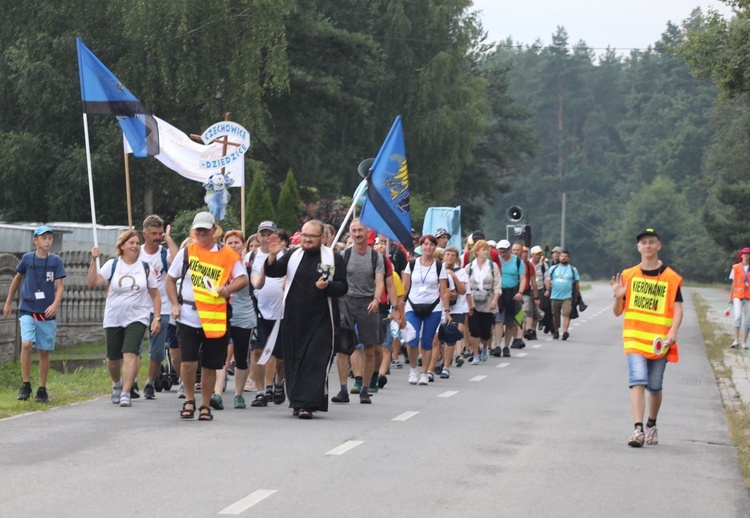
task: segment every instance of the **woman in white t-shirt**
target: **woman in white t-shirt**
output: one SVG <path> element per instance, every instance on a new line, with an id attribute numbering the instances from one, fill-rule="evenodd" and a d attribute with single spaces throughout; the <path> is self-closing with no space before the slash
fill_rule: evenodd
<path id="1" fill-rule="evenodd" d="M 416 337 L 409 343 L 408 352 L 410 366 L 409 383 L 424 385 L 429 384 L 428 370 L 432 354 L 433 339 L 441 321 L 441 312 L 444 312 L 446 322 L 451 322 L 447 273 L 440 262 L 434 258 L 437 241 L 434 236 L 427 234 L 420 239 L 421 257 L 409 263 L 404 272 L 403 287 L 407 294 L 406 313 L 407 320 L 416 331 Z M 418 348 L 421 344 L 422 352 L 422 372 L 419 376 L 418 359 Z"/>
<path id="2" fill-rule="evenodd" d="M 127 230 L 118 236 L 116 258 L 108 260 L 97 272 L 96 263 L 101 251 L 97 247 L 91 248 L 92 260 L 88 273 L 88 285 L 92 287 L 108 284 L 103 325 L 106 339 L 108 370 L 113 382 L 111 402 L 125 408 L 131 406 L 130 392 L 137 373 L 138 364 L 137 359 L 146 329 L 150 328 L 151 335 L 158 334 L 160 327 L 161 301 L 155 274 L 146 263 L 138 259 L 141 245 L 140 236 L 133 230 Z"/>

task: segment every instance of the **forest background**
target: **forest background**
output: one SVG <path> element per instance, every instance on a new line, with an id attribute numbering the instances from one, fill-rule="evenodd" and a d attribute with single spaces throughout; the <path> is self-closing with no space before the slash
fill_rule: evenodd
<path id="1" fill-rule="evenodd" d="M 597 53 L 583 41 L 571 42 L 561 26 L 551 43 L 488 42 L 470 0 L 216 0 L 211 2 L 123 0 L 103 2 L 42 0 L 7 5 L 0 37 L 0 221 L 90 221 L 75 37 L 79 36 L 151 112 L 188 133 L 199 133 L 228 113 L 251 132 L 252 145 L 247 162 L 249 228 L 265 215 L 278 216 L 271 200 L 302 198 L 300 212 L 335 219 L 334 201 L 350 197 L 358 184 L 357 164 L 376 153 L 397 113 L 403 116 L 409 167 L 414 228 L 419 229 L 427 206 L 463 206 L 463 230 L 484 229 L 490 238 L 505 237 L 507 207 L 522 206 L 535 244 L 560 245 L 562 194 L 566 196 L 565 245 L 582 274 L 599 279 L 638 261 L 633 236 L 646 225 L 657 229 L 665 243 L 662 258 L 690 281 L 723 281 L 738 249 L 750 244 L 744 208 L 750 206 L 750 54 L 750 9 L 746 0 L 724 0 L 737 9 L 731 20 L 695 9 L 680 25 L 668 24 L 655 45 L 623 55 L 611 50 Z M 175 174 L 153 159 L 130 160 L 135 222 L 154 211 L 171 222 L 201 207 L 204 187 Z M 89 118 L 98 223 L 121 224 L 126 221 L 122 136 L 114 118 Z M 239 214 L 239 190 L 232 189 L 231 214 Z"/>

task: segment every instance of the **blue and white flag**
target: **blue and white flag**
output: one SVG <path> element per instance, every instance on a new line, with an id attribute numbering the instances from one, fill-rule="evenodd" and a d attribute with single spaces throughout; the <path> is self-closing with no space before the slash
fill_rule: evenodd
<path id="1" fill-rule="evenodd" d="M 412 247 L 411 216 L 409 202 L 409 188 L 407 162 L 401 117 L 399 114 L 395 120 L 367 176 L 367 195 L 359 217 L 362 224 L 407 247 Z"/>
<path id="2" fill-rule="evenodd" d="M 462 248 L 461 222 L 461 206 L 455 207 L 429 207 L 424 218 L 422 235 L 429 234 L 435 235 L 438 228 L 445 229 L 451 236 L 448 242 L 448 246 L 454 246 L 461 250 Z"/>
<path id="3" fill-rule="evenodd" d="M 76 38 L 82 101 L 84 113 L 92 115 L 115 115 L 135 157 L 156 156 L 159 152 L 159 135 L 157 122 L 141 103 L 124 85 L 83 43 L 80 38 Z"/>

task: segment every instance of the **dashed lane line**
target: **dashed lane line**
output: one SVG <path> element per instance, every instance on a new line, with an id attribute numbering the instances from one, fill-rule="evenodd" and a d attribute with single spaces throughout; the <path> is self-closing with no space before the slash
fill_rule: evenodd
<path id="1" fill-rule="evenodd" d="M 327 452 L 326 451 L 326 455 L 341 455 L 347 452 L 363 443 L 365 441 L 346 441 L 346 442 L 335 448 Z"/>
<path id="2" fill-rule="evenodd" d="M 458 393 L 458 391 L 447 391 L 437 395 L 437 397 L 442 398 L 447 398 L 452 396 Z"/>
<path id="3" fill-rule="evenodd" d="M 506 362 L 502 362 L 504 363 L 500 363 L 495 367 L 498 368 L 504 368 L 510 365 L 510 363 Z"/>
<path id="4" fill-rule="evenodd" d="M 473 381 L 478 382 L 488 377 L 485 375 L 479 375 L 470 379 L 469 381 Z"/>
<path id="5" fill-rule="evenodd" d="M 544 346 L 542 345 L 544 344 L 536 344 L 531 346 L 532 349 L 538 349 Z"/>
<path id="6" fill-rule="evenodd" d="M 514 356 L 517 357 L 523 357 L 527 356 L 528 353 L 524 352 L 520 352 L 522 353 L 518 353 Z"/>
<path id="7" fill-rule="evenodd" d="M 219 515 L 238 515 L 270 496 L 277 492 L 277 490 L 259 489 L 244 498 L 218 512 Z"/>
<path id="8" fill-rule="evenodd" d="M 392 419 L 392 421 L 405 421 L 419 414 L 419 411 L 407 411 Z"/>

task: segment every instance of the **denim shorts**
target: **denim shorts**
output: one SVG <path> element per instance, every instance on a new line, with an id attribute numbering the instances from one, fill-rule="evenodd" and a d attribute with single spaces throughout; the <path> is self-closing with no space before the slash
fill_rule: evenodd
<path id="1" fill-rule="evenodd" d="M 650 360 L 638 354 L 627 354 L 629 377 L 629 387 L 645 385 L 650 392 L 658 392 L 662 390 L 663 377 L 667 361 L 666 356 L 657 360 Z"/>
<path id="2" fill-rule="evenodd" d="M 19 317 L 22 342 L 33 342 L 33 348 L 38 350 L 51 351 L 55 349 L 55 338 L 57 323 L 57 319 L 49 320 L 43 320 L 35 319 L 31 314 L 24 314 Z"/>
<path id="3" fill-rule="evenodd" d="M 155 335 L 149 335 L 149 359 L 159 363 L 163 362 L 165 358 L 165 346 L 167 335 L 169 328 L 169 321 L 170 317 L 168 314 L 160 315 L 160 331 Z M 151 322 L 154 317 L 152 313 L 149 318 Z"/>

